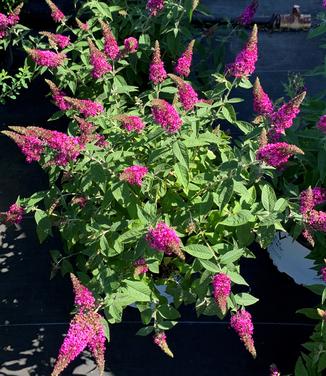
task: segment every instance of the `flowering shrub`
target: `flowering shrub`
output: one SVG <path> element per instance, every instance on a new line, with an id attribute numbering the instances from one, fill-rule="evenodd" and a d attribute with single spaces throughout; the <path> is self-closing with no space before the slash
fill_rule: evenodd
<path id="1" fill-rule="evenodd" d="M 20 219 L 22 209 L 35 215 L 38 236 L 42 242 L 57 228 L 64 241 L 64 249 L 51 252 L 55 270 L 60 268 L 63 274 L 74 272 L 90 290 L 79 286 L 73 276 L 77 310 L 59 355 L 53 375 L 57 375 L 88 345 L 96 357 L 102 353 L 103 338 L 97 310 L 103 311 L 107 324 L 121 322 L 123 310 L 134 303 L 145 326 L 137 334 L 146 335 L 153 333 L 154 343 L 170 356 L 166 332 L 174 326 L 180 316 L 179 309 L 182 304 L 193 304 L 198 315 L 216 315 L 221 318 L 231 312 L 230 324 L 252 356 L 256 356 L 252 318 L 247 308 L 258 300 L 249 293 L 247 283 L 240 274 L 240 259 L 255 257 L 248 247 L 255 241 L 265 247 L 272 240 L 276 230 L 281 228 L 287 201 L 277 198 L 269 182 L 270 167 L 255 157 L 259 142 L 247 141 L 234 147 L 217 122 L 230 122 L 245 130 L 251 129 L 251 125 L 237 119 L 233 104 L 240 100 L 230 97 L 233 87 L 252 87 L 247 76 L 252 73 L 257 59 L 257 26 L 254 27 L 245 49 L 227 69 L 228 77 L 217 73 L 213 77 L 216 86 L 210 92 L 199 95 L 186 78 L 191 67 L 192 41 L 181 56 L 172 75 L 172 65 L 159 42 L 152 42 L 151 62 L 145 58 L 148 82 L 143 81 L 139 87 L 129 83 L 128 69 L 135 58 L 140 65 L 148 45 L 140 40 L 137 53 L 133 52 L 137 45 L 130 35 L 118 52 L 111 26 L 107 22 L 95 20 L 76 32 L 77 41 L 43 35 L 57 45 L 59 40 L 67 42 L 64 52 L 35 49 L 28 51 L 35 63 L 50 68 L 54 78 L 47 81 L 54 101 L 60 111 L 54 117 L 67 116 L 70 120 L 67 134 L 38 127 L 12 127 L 4 133 L 15 141 L 30 163 L 36 161 L 48 172 L 51 189 L 18 201 L 16 209 L 9 208 L 17 223 Z M 163 12 L 158 2 L 150 2 L 151 12 Z M 282 148 L 282 163 L 290 156 Z M 171 297 L 171 303 L 162 292 L 161 285 Z M 60 12 L 48 1 L 52 12 Z M 84 6 L 95 9 L 94 1 Z M 167 13 L 172 4 L 167 0 Z M 290 155 L 297 151 L 289 148 Z M 56 32 L 62 32 L 63 24 Z"/>

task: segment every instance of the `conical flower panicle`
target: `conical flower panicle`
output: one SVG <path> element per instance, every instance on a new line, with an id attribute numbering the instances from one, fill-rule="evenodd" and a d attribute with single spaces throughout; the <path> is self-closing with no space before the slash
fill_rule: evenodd
<path id="1" fill-rule="evenodd" d="M 49 86 L 51 91 L 52 97 L 56 106 L 62 111 L 70 110 L 71 106 L 69 103 L 65 101 L 64 97 L 66 96 L 66 93 L 60 89 L 51 81 L 47 79 L 45 81 Z"/>
<path id="2" fill-rule="evenodd" d="M 132 132 L 141 133 L 142 131 L 145 127 L 145 125 L 140 117 L 131 115 L 126 115 L 122 114 L 124 115 L 119 115 L 115 116 L 115 119 L 122 123 L 124 129 L 128 132 Z"/>
<path id="3" fill-rule="evenodd" d="M 63 371 L 87 346 L 92 353 L 95 359 L 99 369 L 100 375 L 103 375 L 105 363 L 104 357 L 105 349 L 105 335 L 102 323 L 102 318 L 96 311 L 95 300 L 91 292 L 84 286 L 80 282 L 72 273 L 71 277 L 75 294 L 75 301 L 78 311 L 72 320 L 70 324 L 68 332 L 59 351 L 59 354 L 52 373 L 51 376 L 59 376 Z"/>
<path id="4" fill-rule="evenodd" d="M 144 274 L 147 272 L 148 272 L 149 268 L 147 264 L 145 259 L 144 258 L 140 258 L 133 262 L 134 270 L 134 275 L 137 276 Z"/>
<path id="5" fill-rule="evenodd" d="M 93 68 L 92 71 L 92 75 L 94 79 L 98 79 L 100 78 L 107 73 L 111 71 L 112 71 L 112 65 L 107 62 L 105 54 L 100 51 L 94 44 L 90 38 L 88 38 L 88 42 L 90 53 L 90 62 Z"/>
<path id="6" fill-rule="evenodd" d="M 255 66 L 258 59 L 258 50 L 257 46 L 258 40 L 258 30 L 257 25 L 254 25 L 251 35 L 247 43 L 244 48 L 236 57 L 234 63 L 228 65 L 226 71 L 232 76 L 239 78 L 248 76 L 252 74 L 255 70 Z"/>
<path id="7" fill-rule="evenodd" d="M 31 58 L 37 65 L 44 66 L 50 68 L 56 68 L 61 65 L 63 64 L 66 59 L 66 55 L 62 52 L 59 53 L 47 50 L 31 49 L 26 49 L 27 52 Z"/>
<path id="8" fill-rule="evenodd" d="M 88 117 L 93 117 L 99 115 L 99 114 L 104 112 L 104 108 L 102 104 L 88 99 L 80 99 L 68 97 L 64 97 L 64 100 L 71 105 L 71 108 L 77 111 L 81 114 L 87 118 Z"/>
<path id="9" fill-rule="evenodd" d="M 65 16 L 61 10 L 55 5 L 53 1 L 49 0 L 45 0 L 49 7 L 51 11 L 51 16 L 54 21 L 58 23 L 61 23 L 65 21 Z"/>
<path id="10" fill-rule="evenodd" d="M 143 178 L 147 175 L 148 171 L 147 167 L 139 165 L 134 165 L 124 169 L 122 173 L 120 175 L 120 180 L 123 181 L 127 182 L 131 185 L 136 185 L 140 187 L 142 186 Z"/>
<path id="11" fill-rule="evenodd" d="M 188 77 L 190 75 L 190 71 L 192 62 L 193 50 L 195 40 L 192 40 L 189 44 L 187 48 L 182 54 L 180 58 L 179 58 L 175 67 L 174 68 L 175 73 L 179 75 L 184 77 Z"/>
<path id="12" fill-rule="evenodd" d="M 258 140 L 259 142 L 259 144 L 260 148 L 261 148 L 267 145 L 268 143 L 267 131 L 264 129 L 262 129 L 261 133 Z"/>
<path id="13" fill-rule="evenodd" d="M 87 22 L 84 23 L 77 18 L 76 19 L 75 18 L 77 25 L 79 28 L 80 29 L 84 31 L 88 31 L 89 30 L 89 26 Z"/>
<path id="14" fill-rule="evenodd" d="M 23 218 L 24 213 L 24 209 L 19 205 L 16 203 L 15 203 L 11 205 L 9 209 L 5 214 L 5 220 L 7 223 L 14 224 L 20 224 Z"/>
<path id="15" fill-rule="evenodd" d="M 219 274 L 214 275 L 213 280 L 212 278 L 213 293 L 215 301 L 219 307 L 223 315 L 225 315 L 227 310 L 227 299 L 230 295 L 231 291 L 231 280 L 229 276 L 223 273 L 219 273 Z"/>
<path id="16" fill-rule="evenodd" d="M 268 144 L 264 146 L 259 148 L 256 155 L 257 160 L 261 160 L 265 162 L 265 163 L 269 165 L 277 168 L 282 169 L 291 157 L 296 154 L 304 154 L 304 152 L 299 148 L 297 146 L 288 144 L 284 142 L 277 142 L 279 143 Z"/>
<path id="17" fill-rule="evenodd" d="M 196 103 L 200 102 L 197 94 L 190 84 L 186 83 L 184 80 L 179 77 L 169 73 L 169 77 L 177 84 L 178 88 L 178 96 L 181 103 L 183 107 L 186 111 L 192 110 L 196 104 Z"/>
<path id="18" fill-rule="evenodd" d="M 152 100 L 152 114 L 155 122 L 161 125 L 163 129 L 167 132 L 172 134 L 178 132 L 181 127 L 183 123 L 178 113 L 174 107 L 170 104 L 164 100 L 158 99 Z"/>
<path id="19" fill-rule="evenodd" d="M 251 24 L 258 8 L 259 4 L 258 0 L 252 0 L 250 4 L 246 7 L 240 16 L 238 20 L 239 24 L 245 26 L 247 26 Z"/>
<path id="20" fill-rule="evenodd" d="M 73 288 L 75 296 L 75 304 L 79 309 L 84 310 L 94 310 L 95 308 L 95 299 L 93 295 L 90 290 L 83 286 L 75 275 L 71 273 L 70 275 L 73 286 Z"/>
<path id="21" fill-rule="evenodd" d="M 158 41 L 156 41 L 155 44 L 153 56 L 152 61 L 150 65 L 149 72 L 149 79 L 154 83 L 152 84 L 156 85 L 162 82 L 167 78 L 167 74 L 165 70 L 163 61 L 161 59 L 160 46 Z"/>
<path id="22" fill-rule="evenodd" d="M 257 114 L 262 115 L 268 115 L 272 113 L 273 111 L 273 105 L 269 97 L 264 91 L 261 85 L 259 78 L 257 77 L 255 82 L 254 85 L 253 91 L 254 101 L 254 110 Z"/>
<path id="23" fill-rule="evenodd" d="M 50 32 L 44 31 L 42 32 L 40 32 L 40 34 L 45 36 L 48 38 L 50 45 L 52 48 L 56 48 L 58 47 L 62 49 L 66 48 L 70 43 L 70 38 L 71 37 L 60 34 L 55 34 Z"/>
<path id="24" fill-rule="evenodd" d="M 169 347 L 166 340 L 166 335 L 164 331 L 160 331 L 162 332 L 158 332 L 155 334 L 153 339 L 155 344 L 160 347 L 162 351 L 163 351 L 169 356 L 173 358 L 174 356 Z"/>
<path id="25" fill-rule="evenodd" d="M 293 124 L 294 119 L 296 118 L 300 111 L 300 106 L 306 96 L 306 92 L 304 91 L 294 98 L 288 103 L 286 103 L 279 109 L 275 112 L 270 115 L 270 120 L 272 124 L 272 128 L 270 133 L 270 137 L 272 137 L 277 142 L 279 138 L 283 133 L 284 134 L 286 129 L 290 128 Z"/>
<path id="26" fill-rule="evenodd" d="M 107 56 L 112 60 L 114 60 L 118 59 L 120 54 L 120 50 L 117 42 L 108 24 L 100 20 L 102 31 L 104 38 L 104 51 Z"/>
<path id="27" fill-rule="evenodd" d="M 250 313 L 244 309 L 240 310 L 235 313 L 237 314 L 232 315 L 230 322 L 231 327 L 234 329 L 239 336 L 241 341 L 243 342 L 246 348 L 251 354 L 256 359 L 256 351 L 253 338 L 254 327 L 252 322 L 252 318 Z"/>

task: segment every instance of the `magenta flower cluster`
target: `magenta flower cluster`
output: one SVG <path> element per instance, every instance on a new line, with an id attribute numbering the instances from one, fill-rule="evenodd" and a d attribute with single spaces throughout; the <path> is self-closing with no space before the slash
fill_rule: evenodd
<path id="1" fill-rule="evenodd" d="M 152 104 L 153 104 L 152 109 L 152 114 L 155 122 L 161 125 L 163 129 L 167 132 L 172 134 L 178 132 L 181 127 L 183 122 L 175 108 L 170 104 L 164 100 L 154 100 Z"/>
<path id="2" fill-rule="evenodd" d="M 313 210 L 315 206 L 321 204 L 326 201 L 326 189 L 321 187 L 314 187 L 314 188 L 303 191 L 300 195 L 300 210 L 301 214 L 306 214 L 312 210 Z"/>
<path id="3" fill-rule="evenodd" d="M 67 97 L 64 97 L 65 101 L 69 103 L 71 107 L 69 107 L 77 111 L 85 117 L 87 118 L 96 116 L 104 112 L 104 108 L 102 104 L 88 99 L 79 99 Z"/>
<path id="4" fill-rule="evenodd" d="M 134 165 L 124 169 L 122 173 L 120 175 L 120 179 L 121 181 L 125 181 L 132 185 L 137 185 L 140 187 L 142 186 L 143 178 L 147 175 L 148 171 L 147 167 L 139 165 Z"/>
<path id="5" fill-rule="evenodd" d="M 159 12 L 160 11 L 164 8 L 164 0 L 148 0 L 147 3 L 146 8 L 149 12 L 150 16 L 156 16 Z"/>
<path id="6" fill-rule="evenodd" d="M 114 60 L 118 59 L 120 55 L 120 51 L 119 46 L 108 24 L 105 23 L 101 21 L 102 30 L 104 38 L 104 51 L 107 56 L 112 60 Z"/>
<path id="7" fill-rule="evenodd" d="M 59 354 L 52 373 L 51 376 L 59 376 L 68 365 L 87 347 L 90 349 L 97 363 L 101 375 L 103 374 L 104 368 L 105 336 L 103 327 L 101 323 L 102 318 L 96 311 L 95 300 L 91 292 L 84 286 L 83 286 L 74 275 L 71 275 L 73 285 L 76 296 L 75 297 L 75 301 L 78 310 L 71 322 L 67 334 L 59 351 Z"/>
<path id="8" fill-rule="evenodd" d="M 275 364 L 274 364 L 270 366 L 270 376 L 281 376 L 281 375 L 278 369 Z"/>
<path id="9" fill-rule="evenodd" d="M 326 282 L 326 266 L 325 266 L 321 268 L 321 275 L 324 282 Z"/>
<path id="10" fill-rule="evenodd" d="M 257 160 L 262 160 L 267 164 L 271 166 L 275 167 L 281 170 L 287 162 L 288 162 L 290 158 L 296 154 L 303 154 L 303 151 L 301 149 L 294 145 L 287 144 L 286 142 L 278 142 L 276 143 L 268 144 L 259 148 L 256 155 Z"/>
<path id="11" fill-rule="evenodd" d="M 71 161 L 75 161 L 79 155 L 81 150 L 82 146 L 78 137 L 69 136 L 64 133 L 56 131 L 51 131 L 51 137 L 47 141 L 47 146 L 55 152 L 54 160 L 56 164 L 60 166 L 64 166 Z"/>
<path id="12" fill-rule="evenodd" d="M 93 68 L 92 71 L 92 76 L 95 80 L 100 78 L 107 73 L 111 71 L 112 71 L 112 67 L 107 60 L 105 54 L 95 47 L 94 43 L 89 39 L 88 41 L 89 45 L 90 53 L 90 62 Z"/>
<path id="13" fill-rule="evenodd" d="M 194 41 L 191 41 L 188 46 L 186 50 L 182 53 L 181 57 L 179 58 L 175 67 L 174 68 L 174 72 L 179 75 L 184 77 L 188 77 L 189 76 L 192 62 L 193 51 Z"/>
<path id="14" fill-rule="evenodd" d="M 7 15 L 0 13 L 0 39 L 5 38 L 3 37 L 7 36 L 9 30 L 18 23 L 20 18 L 19 15 L 23 4 L 22 4 L 17 7 L 12 12 Z"/>
<path id="15" fill-rule="evenodd" d="M 127 130 L 127 132 L 132 132 L 141 133 L 145 126 L 145 125 L 140 117 L 131 115 L 132 116 L 124 115 L 119 115 L 121 116 L 117 116 L 117 120 L 121 122 L 123 126 L 123 128 Z"/>
<path id="16" fill-rule="evenodd" d="M 126 52 L 129 53 L 133 53 L 137 52 L 139 44 L 137 39 L 133 37 L 129 37 L 124 40 L 124 47 Z"/>
<path id="17" fill-rule="evenodd" d="M 253 95 L 254 99 L 253 103 L 254 111 L 259 115 L 268 115 L 272 114 L 273 110 L 274 110 L 272 101 L 262 88 L 259 78 L 257 78 L 254 85 Z"/>
<path id="18" fill-rule="evenodd" d="M 167 77 L 167 73 L 164 67 L 164 63 L 161 59 L 159 42 L 157 41 L 156 40 L 153 56 L 152 62 L 151 62 L 149 70 L 149 79 L 156 85 L 164 81 Z"/>
<path id="19" fill-rule="evenodd" d="M 166 335 L 164 331 L 159 331 L 161 332 L 156 332 L 153 338 L 154 344 L 155 344 L 162 349 L 161 350 L 165 352 L 168 356 L 173 357 L 173 354 L 169 348 L 167 343 L 167 339 Z"/>
<path id="20" fill-rule="evenodd" d="M 71 108 L 71 106 L 64 98 L 66 95 L 66 93 L 58 88 L 52 81 L 48 80 L 46 80 L 46 81 L 49 86 L 51 91 L 52 97 L 56 106 L 62 111 L 65 111 Z"/>
<path id="21" fill-rule="evenodd" d="M 212 280 L 213 292 L 214 298 L 222 313 L 225 314 L 227 309 L 227 299 L 230 295 L 231 291 L 231 280 L 229 276 L 223 273 L 219 273 L 214 276 Z"/>
<path id="22" fill-rule="evenodd" d="M 240 78 L 250 75 L 255 71 L 255 66 L 258 59 L 258 54 L 257 41 L 258 43 L 257 34 L 257 26 L 255 25 L 252 32 L 249 40 L 242 51 L 237 55 L 235 61 L 227 66 L 227 72 L 232 76 Z"/>
<path id="23" fill-rule="evenodd" d="M 50 68 L 56 68 L 61 65 L 62 65 L 65 59 L 66 59 L 66 55 L 65 54 L 61 52 L 59 53 L 47 50 L 31 49 L 27 50 L 27 51 L 30 56 L 35 63 L 41 66 L 44 66 Z"/>
<path id="24" fill-rule="evenodd" d="M 70 45 L 70 38 L 71 37 L 60 34 L 56 34 L 48 32 L 44 32 L 40 34 L 42 34 L 48 37 L 51 46 L 52 45 L 54 47 L 58 47 L 61 49 L 63 49 Z"/>
<path id="25" fill-rule="evenodd" d="M 240 25 L 246 26 L 250 25 L 252 23 L 254 15 L 255 15 L 259 5 L 258 0 L 252 0 L 250 4 L 247 6 L 239 17 L 238 21 Z"/>
<path id="26" fill-rule="evenodd" d="M 180 240 L 177 234 L 174 229 L 170 227 L 164 222 L 159 222 L 155 228 L 151 228 L 146 235 L 146 239 L 150 247 L 160 252 L 163 252 L 168 255 L 172 254 L 174 249 L 180 247 Z"/>
<path id="27" fill-rule="evenodd" d="M 199 102 L 198 94 L 196 92 L 192 87 L 191 85 L 185 82 L 183 82 L 183 84 L 178 86 L 178 91 L 179 99 L 182 105 L 186 111 L 192 110 L 194 108 L 195 104 Z"/>
<path id="28" fill-rule="evenodd" d="M 54 21 L 58 23 L 62 23 L 65 19 L 65 16 L 61 10 L 50 0 L 46 0 L 46 2 L 48 5 L 51 11 L 51 16 Z"/>
<path id="29" fill-rule="evenodd" d="M 11 205 L 9 209 L 5 214 L 5 221 L 8 223 L 13 224 L 17 224 L 21 223 L 22 219 L 23 219 L 24 209 L 19 205 L 15 203 Z"/>
<path id="30" fill-rule="evenodd" d="M 254 327 L 252 322 L 252 318 L 250 313 L 244 309 L 240 309 L 236 314 L 232 315 L 230 322 L 231 327 L 234 329 L 247 349 L 253 357 L 256 357 L 256 352 L 253 337 Z"/>

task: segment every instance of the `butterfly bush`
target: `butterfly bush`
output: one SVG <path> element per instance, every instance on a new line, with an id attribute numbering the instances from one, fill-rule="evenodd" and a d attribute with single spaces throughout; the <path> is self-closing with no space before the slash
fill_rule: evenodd
<path id="1" fill-rule="evenodd" d="M 258 8 L 259 4 L 258 0 L 252 0 L 250 4 L 244 9 L 238 20 L 239 24 L 244 25 L 242 26 L 247 26 L 251 24 Z"/>
<path id="2" fill-rule="evenodd" d="M 274 112 L 273 111 L 274 107 L 272 102 L 267 93 L 265 93 L 261 85 L 259 78 L 257 77 L 255 82 L 254 85 L 253 92 L 254 102 L 253 104 L 254 112 L 258 114 L 259 115 L 269 115 Z"/>
<path id="3" fill-rule="evenodd" d="M 59 9 L 53 1 L 49 0 L 45 0 L 49 7 L 51 11 L 51 16 L 53 20 L 57 23 L 61 23 L 65 21 L 65 16 L 63 12 Z"/>
<path id="4" fill-rule="evenodd" d="M 124 8 L 113 12 L 108 25 L 106 14 L 92 3 L 87 11 L 77 13 L 81 20 L 65 22 L 68 18 L 48 2 L 60 25 L 52 34 L 70 37 L 70 43 L 60 53 L 58 39 L 55 48 L 53 35 L 43 35 L 49 39 L 49 50 L 44 50 L 44 41 L 27 51 L 31 58 L 46 71 L 50 98 L 58 108 L 51 119 L 65 118 L 66 129 L 50 130 L 43 123 L 32 127 L 14 126 L 2 132 L 16 143 L 29 163 L 38 163 L 48 173 L 50 189 L 16 201 L 24 212 L 35 217 L 39 239 L 42 243 L 53 233 L 60 233 L 65 246 L 51 253 L 54 271 L 71 272 L 85 280 L 85 285 L 72 275 L 76 310 L 54 366 L 53 375 L 58 375 L 88 347 L 98 364 L 100 374 L 104 372 L 104 347 L 109 325 L 123 321 L 123 312 L 130 304 L 139 311 L 143 326 L 136 334 L 153 336 L 154 344 L 168 355 L 173 356 L 167 344 L 167 332 L 178 322 L 180 304 L 193 305 L 198 315 L 210 315 L 229 321 L 251 354 L 255 355 L 252 319 L 245 307 L 256 301 L 241 274 L 240 260 L 254 256 L 248 247 L 255 241 L 263 247 L 267 246 L 287 216 L 271 185 L 271 169 L 264 161 L 283 166 L 293 153 L 301 153 L 292 144 L 280 145 L 268 139 L 268 128 L 265 133 L 265 141 L 259 144 L 258 136 L 250 143 L 244 140 L 235 145 L 219 125 L 222 121 L 246 129 L 251 125 L 238 119 L 234 108 L 233 89 L 240 89 L 254 71 L 258 55 L 256 25 L 252 31 L 249 40 L 232 65 L 225 68 L 228 74 L 214 73 L 210 79 L 212 86 L 200 99 L 193 82 L 189 81 L 194 44 L 188 40 L 174 44 L 188 47 L 173 52 L 169 42 L 174 34 L 167 37 L 165 30 L 191 16 L 181 4 L 169 1 L 161 2 L 148 1 L 147 8 L 149 14 L 161 18 L 141 17 L 137 27 L 130 27 Z M 276 219 L 266 226 L 269 217 Z M 193 2 L 192 11 L 199 3 Z M 141 34 L 145 27 L 148 35 Z M 190 34 L 180 33 L 180 38 Z M 240 293 L 236 285 L 242 285 Z"/>
<path id="5" fill-rule="evenodd" d="M 18 24 L 20 17 L 20 13 L 23 6 L 23 3 L 22 3 L 16 7 L 12 12 L 7 15 L 0 13 L 0 39 L 1 39 L 7 36 L 11 28 Z"/>

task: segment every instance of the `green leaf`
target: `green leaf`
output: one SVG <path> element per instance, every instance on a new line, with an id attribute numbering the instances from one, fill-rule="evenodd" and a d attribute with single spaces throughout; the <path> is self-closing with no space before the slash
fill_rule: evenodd
<path id="1" fill-rule="evenodd" d="M 184 143 L 180 141 L 176 141 L 173 145 L 173 153 L 174 155 L 180 163 L 182 165 L 188 170 L 189 168 L 189 155 L 188 150 Z"/>
<path id="2" fill-rule="evenodd" d="M 45 211 L 41 210 L 37 210 L 35 213 L 34 217 L 37 224 L 37 234 L 39 238 L 40 243 L 42 243 L 48 236 L 52 234 L 52 224 L 50 219 L 48 215 Z"/>
<path id="3" fill-rule="evenodd" d="M 107 320 L 102 317 L 101 318 L 101 323 L 103 327 L 105 336 L 106 337 L 108 342 L 110 342 L 110 330 Z"/>
<path id="4" fill-rule="evenodd" d="M 140 329 L 136 332 L 136 335 L 141 336 L 146 336 L 152 333 L 154 329 L 154 327 L 152 326 L 146 326 L 148 327 L 144 327 Z"/>
<path id="5" fill-rule="evenodd" d="M 203 259 L 199 259 L 200 264 L 207 270 L 212 272 L 214 273 L 218 273 L 220 272 L 220 268 L 217 265 L 210 261 Z"/>
<path id="6" fill-rule="evenodd" d="M 220 262 L 225 265 L 227 265 L 233 263 L 239 259 L 244 253 L 244 249 L 235 249 L 226 253 L 220 257 Z"/>
<path id="7" fill-rule="evenodd" d="M 300 356 L 297 361 L 295 368 L 295 376 L 309 376 L 309 375 L 305 366 L 304 365 L 302 357 Z"/>
<path id="8" fill-rule="evenodd" d="M 274 209 L 276 201 L 276 195 L 273 188 L 269 185 L 267 184 L 263 186 L 262 191 L 262 203 L 264 207 L 267 211 L 272 212 Z"/>
<path id="9" fill-rule="evenodd" d="M 320 316 L 318 314 L 317 310 L 313 308 L 303 308 L 298 310 L 295 312 L 301 314 L 311 319 L 315 319 L 320 320 Z"/>
<path id="10" fill-rule="evenodd" d="M 255 297 L 248 293 L 239 293 L 234 296 L 236 303 L 240 305 L 247 306 L 255 304 L 255 303 L 260 300 L 256 298 Z"/>
<path id="11" fill-rule="evenodd" d="M 189 245 L 184 247 L 183 249 L 189 254 L 195 257 L 202 259 L 209 259 L 213 257 L 213 252 L 206 246 L 199 244 L 191 244 Z"/>
<path id="12" fill-rule="evenodd" d="M 176 319 L 180 317 L 180 313 L 175 308 L 170 305 L 165 304 L 160 306 L 159 307 L 157 310 L 162 317 L 162 318 L 172 320 Z"/>
<path id="13" fill-rule="evenodd" d="M 245 280 L 239 273 L 235 272 L 227 271 L 227 273 L 230 277 L 232 282 L 236 283 L 235 284 L 248 286 L 248 284 Z"/>
<path id="14" fill-rule="evenodd" d="M 139 302 L 143 301 L 144 302 L 151 301 L 151 290 L 148 285 L 144 282 L 142 281 L 138 281 L 124 280 L 124 281 L 128 288 L 127 291 L 130 296 L 135 302 Z"/>
<path id="15" fill-rule="evenodd" d="M 229 215 L 226 219 L 219 223 L 221 224 L 221 225 L 233 227 L 240 226 L 253 221 L 255 220 L 255 218 L 251 213 L 250 211 L 246 210 L 240 210 L 239 212 L 232 214 Z"/>
<path id="16" fill-rule="evenodd" d="M 218 195 L 218 205 L 220 210 L 222 211 L 229 202 L 231 200 L 234 190 L 234 182 L 231 178 L 224 181 L 219 188 L 217 193 Z"/>
<path id="17" fill-rule="evenodd" d="M 183 187 L 186 191 L 188 190 L 189 182 L 189 174 L 187 168 L 183 165 L 179 163 L 178 163 L 174 165 L 174 170 L 177 180 Z"/>
<path id="18" fill-rule="evenodd" d="M 280 213 L 284 211 L 288 206 L 288 201 L 283 198 L 281 198 L 277 200 L 274 207 L 274 211 L 280 212 Z"/>

